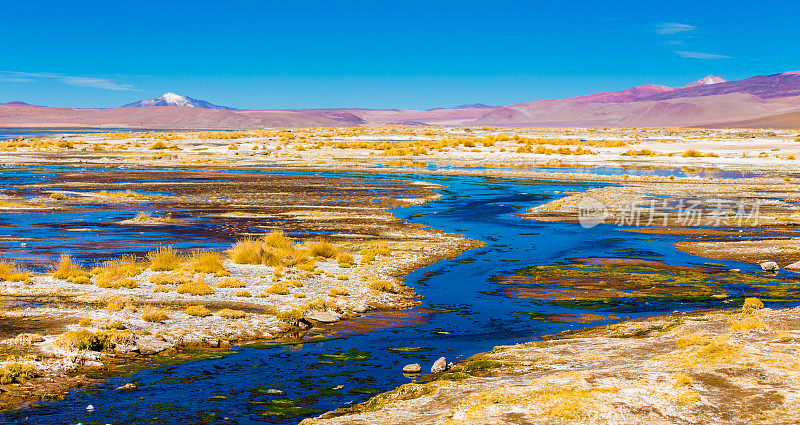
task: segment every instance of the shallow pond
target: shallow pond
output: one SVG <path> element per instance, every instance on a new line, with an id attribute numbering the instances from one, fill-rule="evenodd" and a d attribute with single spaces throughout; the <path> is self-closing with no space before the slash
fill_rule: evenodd
<path id="1" fill-rule="evenodd" d="M 718 298 L 695 301 L 644 298 L 627 302 L 587 306 L 559 304 L 551 301 L 498 295 L 493 276 L 514 274 L 528 266 L 564 262 L 574 258 L 605 257 L 641 258 L 682 265 L 701 265 L 705 260 L 675 251 L 668 236 L 619 232 L 615 227 L 602 225 L 587 230 L 575 224 L 527 221 L 510 215 L 592 185 L 468 177 L 399 176 L 347 174 L 356 177 L 424 180 L 447 186 L 439 191 L 443 198 L 425 205 L 399 208 L 393 211 L 398 217 L 486 242 L 487 246 L 412 272 L 405 281 L 422 297 L 423 305 L 407 313 L 375 313 L 349 324 L 331 326 L 328 336 L 340 337 L 297 345 L 238 347 L 223 357 L 188 362 L 139 372 L 132 376 L 112 379 L 107 385 L 75 391 L 65 400 L 27 407 L 0 417 L 4 422 L 48 424 L 57 423 L 296 423 L 305 417 L 366 400 L 370 395 L 410 381 L 401 372 L 403 364 L 420 362 L 425 372 L 439 355 L 455 361 L 500 345 L 534 340 L 541 336 L 588 325 L 573 321 L 539 320 L 543 316 L 591 313 L 605 317 L 592 325 L 633 317 L 715 306 L 725 306 L 727 301 Z M 0 222 L 13 226 L 1 230 L 6 234 L 14 233 L 14 224 L 34 229 L 33 214 L 13 216 L 0 213 Z M 132 381 L 140 385 L 136 391 L 124 392 L 112 389 Z M 157 237 L 149 234 L 141 245 L 158 244 Z M 32 180 L 42 179 L 42 171 L 26 171 Z M 754 270 L 750 264 L 735 264 L 744 270 Z M 87 414 L 85 406 L 92 403 L 96 411 Z M 118 232 L 107 232 L 112 239 Z"/>

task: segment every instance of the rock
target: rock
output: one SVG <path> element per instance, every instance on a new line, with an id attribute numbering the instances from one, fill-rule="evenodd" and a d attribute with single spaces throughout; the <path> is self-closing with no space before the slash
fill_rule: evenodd
<path id="1" fill-rule="evenodd" d="M 116 344 L 114 347 L 114 352 L 122 354 L 129 353 L 138 351 L 137 345 L 133 344 Z"/>
<path id="2" fill-rule="evenodd" d="M 27 243 L 24 242 L 20 244 L 20 247 L 24 248 L 27 247 Z"/>
<path id="3" fill-rule="evenodd" d="M 338 321 L 341 317 L 337 314 L 332 312 L 310 311 L 304 316 L 308 319 L 324 323 L 332 323 Z"/>
<path id="4" fill-rule="evenodd" d="M 447 368 L 447 361 L 445 357 L 441 357 L 435 361 L 431 368 L 431 373 L 435 373 L 434 374 L 443 372 L 448 369 Z"/>
<path id="5" fill-rule="evenodd" d="M 367 305 L 363 304 L 359 304 L 353 308 L 353 312 L 358 313 L 363 313 L 369 310 L 369 308 Z"/>
<path id="6" fill-rule="evenodd" d="M 333 387 L 332 390 L 340 390 L 344 388 L 344 385 L 340 385 Z"/>
<path id="7" fill-rule="evenodd" d="M 282 395 L 284 392 L 282 390 L 276 389 L 268 389 L 266 392 L 267 394 L 272 395 Z"/>
<path id="8" fill-rule="evenodd" d="M 153 339 L 140 339 L 136 341 L 136 346 L 138 349 L 140 354 L 147 355 L 156 354 L 171 348 L 171 345 L 165 341 L 161 341 Z"/>
<path id="9" fill-rule="evenodd" d="M 94 411 L 94 406 L 90 404 L 91 405 L 89 405 L 84 409 L 87 411 Z"/>
<path id="10" fill-rule="evenodd" d="M 794 270 L 800 270 L 800 261 L 793 263 L 786 266 L 783 268 Z"/>
<path id="11" fill-rule="evenodd" d="M 780 268 L 776 262 L 772 261 L 768 261 L 766 262 L 760 263 L 760 265 L 763 271 L 772 273 L 776 273 L 778 272 Z"/>
<path id="12" fill-rule="evenodd" d="M 735 268 L 732 268 L 728 270 L 730 273 L 741 273 L 741 269 Z"/>
<path id="13" fill-rule="evenodd" d="M 403 367 L 403 373 L 408 373 L 412 374 L 421 372 L 421 366 L 418 362 L 413 364 L 408 364 Z"/>
<path id="14" fill-rule="evenodd" d="M 137 389 L 138 387 L 136 384 L 132 383 L 128 383 L 124 385 L 116 388 L 116 390 L 125 391 L 129 391 Z"/>
<path id="15" fill-rule="evenodd" d="M 105 365 L 101 362 L 93 360 L 87 360 L 83 362 L 83 366 L 93 368 L 101 369 L 105 368 Z"/>

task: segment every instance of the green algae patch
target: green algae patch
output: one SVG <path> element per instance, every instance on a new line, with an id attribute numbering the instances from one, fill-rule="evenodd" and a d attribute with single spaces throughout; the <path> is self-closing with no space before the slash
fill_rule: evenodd
<path id="1" fill-rule="evenodd" d="M 217 395 L 210 397 L 206 400 L 211 401 L 220 401 L 229 399 L 229 397 L 224 395 Z"/>
<path id="2" fill-rule="evenodd" d="M 387 350 L 392 352 L 399 353 L 413 353 L 423 351 L 431 350 L 433 348 L 429 347 L 388 347 Z"/>
<path id="3" fill-rule="evenodd" d="M 308 416 L 323 412 L 320 410 L 311 408 L 303 405 L 306 399 L 295 398 L 297 399 L 287 399 L 269 400 L 257 402 L 249 402 L 250 405 L 260 406 L 263 410 L 257 411 L 257 415 L 279 419 L 287 419 L 299 416 Z"/>
<path id="4" fill-rule="evenodd" d="M 450 381 L 458 381 L 469 378 L 470 376 L 469 374 L 462 372 L 449 372 L 442 374 L 439 378 L 439 380 Z"/>
<path id="5" fill-rule="evenodd" d="M 318 354 L 319 361 L 315 364 L 328 365 L 333 365 L 342 366 L 350 364 L 351 365 L 370 366 L 373 364 L 366 361 L 372 358 L 369 352 L 353 349 L 350 350 L 334 353 L 328 353 Z"/>
<path id="6" fill-rule="evenodd" d="M 744 291 L 754 292 L 758 295 L 796 299 L 800 299 L 800 282 L 797 278 L 768 276 L 755 273 L 732 273 L 726 269 L 710 267 L 679 266 L 648 260 L 617 258 L 591 258 L 576 260 L 570 263 L 532 266 L 519 270 L 516 274 L 496 276 L 491 280 L 500 286 L 496 294 L 516 298 L 542 300 L 564 307 L 583 308 L 607 308 L 611 306 L 635 303 L 644 298 L 666 299 L 678 301 L 699 302 L 728 298 L 732 294 Z M 528 312 L 534 320 L 546 321 L 553 318 Z"/>
<path id="7" fill-rule="evenodd" d="M 504 365 L 502 362 L 491 360 L 474 360 L 466 363 L 463 368 L 465 372 L 471 372 L 484 371 L 488 370 L 502 367 Z"/>

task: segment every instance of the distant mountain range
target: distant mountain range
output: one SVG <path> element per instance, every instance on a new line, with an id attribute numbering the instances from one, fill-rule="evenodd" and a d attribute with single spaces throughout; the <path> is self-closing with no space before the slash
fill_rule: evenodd
<path id="1" fill-rule="evenodd" d="M 229 129 L 245 128 L 374 125 L 484 125 L 518 127 L 592 127 L 596 126 L 647 127 L 769 127 L 800 128 L 800 70 L 778 74 L 757 76 L 737 81 L 727 81 L 722 77 L 710 75 L 680 88 L 648 84 L 614 92 L 603 92 L 563 99 L 546 99 L 496 107 L 478 103 L 430 110 L 334 108 L 330 109 L 248 110 L 218 105 L 169 92 L 157 98 L 130 103 L 119 108 L 81 109 L 33 106 L 19 101 L 0 103 L 0 127 L 95 127 Z"/>

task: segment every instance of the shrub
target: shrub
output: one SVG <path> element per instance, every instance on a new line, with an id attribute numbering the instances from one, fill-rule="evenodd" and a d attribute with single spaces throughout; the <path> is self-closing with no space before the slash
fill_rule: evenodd
<path id="1" fill-rule="evenodd" d="M 282 295 L 286 295 L 290 293 L 289 289 L 285 283 L 279 282 L 266 289 L 261 295 L 263 296 L 267 296 L 271 294 Z"/>
<path id="2" fill-rule="evenodd" d="M 40 375 L 39 371 L 32 366 L 15 362 L 4 365 L 0 371 L 0 384 L 5 385 L 11 384 L 17 382 L 21 383 L 28 379 L 36 377 Z"/>
<path id="3" fill-rule="evenodd" d="M 246 317 L 246 313 L 244 311 L 232 309 L 225 308 L 217 313 L 217 315 L 223 318 L 230 319 L 238 319 Z"/>
<path id="4" fill-rule="evenodd" d="M 328 295 L 332 297 L 345 296 L 349 295 L 349 293 L 346 289 L 338 287 L 333 287 L 335 288 L 331 288 L 328 294 Z"/>
<path id="5" fill-rule="evenodd" d="M 369 288 L 377 291 L 388 292 L 392 292 L 392 293 L 396 292 L 394 285 L 392 282 L 385 280 L 374 280 L 369 284 Z"/>
<path id="6" fill-rule="evenodd" d="M 762 301 L 754 297 L 746 298 L 743 304 L 742 309 L 743 313 L 752 313 L 756 310 L 763 309 L 764 305 Z"/>
<path id="7" fill-rule="evenodd" d="M 167 148 L 167 147 L 166 143 L 162 140 L 158 140 L 150 146 L 150 150 L 162 150 Z"/>
<path id="8" fill-rule="evenodd" d="M 281 231 L 274 231 L 269 234 L 264 236 L 262 239 L 263 243 L 267 246 L 278 249 L 284 249 L 291 248 L 292 244 L 291 240 L 285 237 Z"/>
<path id="9" fill-rule="evenodd" d="M 240 291 L 235 293 L 235 296 L 240 297 L 251 297 L 251 296 L 250 292 L 246 291 Z"/>
<path id="10" fill-rule="evenodd" d="M 191 255 L 190 267 L 192 271 L 200 273 L 213 273 L 219 275 L 228 275 L 227 271 L 224 269 L 222 257 L 218 253 L 210 252 L 196 252 Z"/>
<path id="11" fill-rule="evenodd" d="M 336 256 L 337 252 L 336 248 L 330 243 L 325 241 L 317 241 L 309 245 L 309 251 L 310 255 L 314 257 L 331 258 Z"/>
<path id="12" fill-rule="evenodd" d="M 234 278 L 226 278 L 221 281 L 217 286 L 219 288 L 241 288 L 246 286 L 246 284 L 242 281 L 238 279 Z"/>
<path id="13" fill-rule="evenodd" d="M 169 287 L 161 285 L 158 285 L 153 288 L 153 292 L 156 293 L 164 293 L 169 292 L 172 290 Z"/>
<path id="14" fill-rule="evenodd" d="M 377 254 L 381 255 L 382 256 L 389 256 L 391 252 L 391 248 L 389 247 L 388 242 L 381 242 L 378 246 L 376 250 Z"/>
<path id="15" fill-rule="evenodd" d="M 60 257 L 53 274 L 53 278 L 66 280 L 71 283 L 80 284 L 91 284 L 90 272 L 84 269 L 74 262 L 72 260 L 68 254 L 62 254 Z"/>
<path id="16" fill-rule="evenodd" d="M 361 264 L 368 264 L 374 261 L 376 254 L 377 256 L 377 251 L 374 249 L 369 248 L 361 251 L 362 258 L 361 259 Z"/>
<path id="17" fill-rule="evenodd" d="M 201 305 L 195 305 L 193 306 L 189 306 L 185 311 L 185 313 L 192 316 L 201 317 L 205 317 L 211 314 L 210 310 L 205 307 Z"/>
<path id="18" fill-rule="evenodd" d="M 29 274 L 21 272 L 17 269 L 14 263 L 4 261 L 0 261 L 0 282 L 4 281 L 15 282 L 22 282 L 29 283 L 31 280 Z"/>
<path id="19" fill-rule="evenodd" d="M 168 271 L 176 269 L 179 266 L 183 259 L 181 256 L 177 255 L 171 246 L 159 247 L 155 250 L 148 253 L 147 257 L 151 262 L 150 269 L 153 271 Z"/>
<path id="20" fill-rule="evenodd" d="M 88 327 L 92 325 L 93 323 L 93 321 L 91 319 L 87 318 L 82 318 L 78 323 L 80 326 L 84 327 Z"/>
<path id="21" fill-rule="evenodd" d="M 117 320 L 115 321 L 107 322 L 101 326 L 102 329 L 107 330 L 121 330 L 125 329 L 125 324 L 121 321 Z"/>
<path id="22" fill-rule="evenodd" d="M 228 251 L 228 254 L 234 263 L 241 264 L 262 264 L 265 251 L 261 242 L 253 239 L 245 239 L 235 243 Z"/>
<path id="23" fill-rule="evenodd" d="M 121 310 L 124 306 L 124 304 L 121 300 L 114 298 L 111 299 L 106 302 L 106 310 L 109 312 L 113 312 Z"/>
<path id="24" fill-rule="evenodd" d="M 81 350 L 102 351 L 111 345 L 110 335 L 106 332 L 93 332 L 83 329 L 79 330 L 73 331 L 68 331 L 62 334 L 59 338 L 59 342 L 66 347 Z"/>
<path id="25" fill-rule="evenodd" d="M 354 262 L 354 259 L 351 254 L 343 253 L 337 256 L 337 262 L 339 266 L 343 268 L 347 268 L 351 267 L 353 262 Z"/>
<path id="26" fill-rule="evenodd" d="M 159 310 L 154 310 L 148 309 L 143 313 L 141 317 L 144 321 L 149 322 L 160 322 L 165 320 L 169 318 L 167 314 L 163 311 Z"/>
<path id="27" fill-rule="evenodd" d="M 294 308 L 296 309 L 282 311 L 277 313 L 276 316 L 278 319 L 287 322 L 292 322 L 300 319 L 304 317 L 306 310 L 302 308 Z"/>
<path id="28" fill-rule="evenodd" d="M 682 154 L 682 157 L 702 157 L 703 155 L 701 152 L 693 149 L 689 149 Z"/>
<path id="29" fill-rule="evenodd" d="M 149 281 L 151 283 L 158 285 L 162 285 L 166 284 L 177 285 L 186 283 L 190 282 L 190 277 L 184 274 L 178 273 L 165 273 L 161 272 L 150 276 Z"/>
<path id="30" fill-rule="evenodd" d="M 202 278 L 193 282 L 180 285 L 176 288 L 176 292 L 180 294 L 199 295 L 208 295 L 214 293 L 214 289 L 205 283 Z"/>

